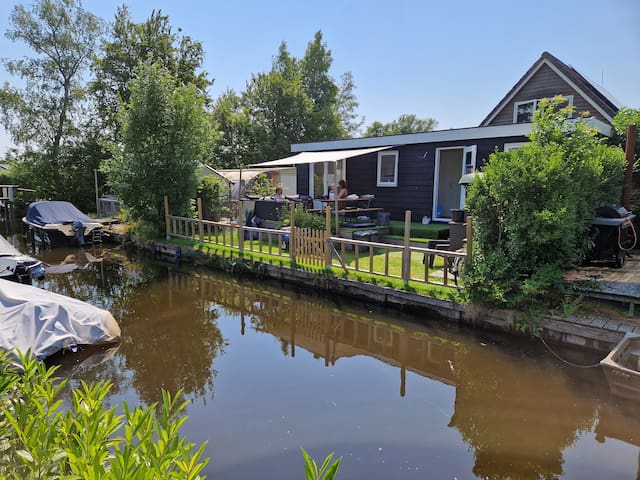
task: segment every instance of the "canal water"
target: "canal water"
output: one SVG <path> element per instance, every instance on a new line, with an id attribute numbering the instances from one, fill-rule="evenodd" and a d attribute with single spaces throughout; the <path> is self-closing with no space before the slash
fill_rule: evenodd
<path id="1" fill-rule="evenodd" d="M 189 403 L 183 433 L 193 443 L 209 442 L 205 454 L 212 459 L 204 471 L 211 479 L 304 479 L 301 446 L 319 460 L 332 451 L 344 459 L 337 479 L 551 479 L 638 479 L 640 434 L 639 409 L 611 398 L 600 368 L 573 368 L 557 359 L 539 342 L 465 329 L 436 319 L 401 312 L 262 281 L 156 263 L 108 247 L 83 250 L 54 250 L 35 254 L 51 265 L 51 272 L 39 287 L 91 302 L 112 312 L 121 325 L 123 337 L 119 348 L 90 355 L 66 355 L 61 358 L 62 372 L 71 382 L 109 380 L 114 383 L 109 403 L 150 404 L 161 400 L 161 390 L 182 391 Z M 559 349 L 557 353 L 575 363 L 593 363 L 599 358 Z"/>

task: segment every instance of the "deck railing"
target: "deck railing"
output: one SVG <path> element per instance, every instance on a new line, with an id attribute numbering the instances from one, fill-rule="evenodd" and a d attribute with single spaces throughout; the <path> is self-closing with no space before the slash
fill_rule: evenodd
<path id="1" fill-rule="evenodd" d="M 291 206 L 291 226 L 289 230 L 280 230 L 245 226 L 240 222 L 217 222 L 202 219 L 202 205 L 198 199 L 198 218 L 192 218 L 170 215 L 168 209 L 168 202 L 165 197 L 167 237 L 186 238 L 201 244 L 210 244 L 235 249 L 240 253 L 254 253 L 289 259 L 294 264 L 356 272 L 381 277 L 401 280 L 406 285 L 413 282 L 450 287 L 459 289 L 458 272 L 464 261 L 471 253 L 471 216 L 467 222 L 467 248 L 456 251 L 421 247 L 412 245 L 409 237 L 411 212 L 407 211 L 405 217 L 405 233 L 402 245 L 349 239 L 328 235 L 331 225 L 331 208 L 326 209 L 326 230 L 315 230 L 296 227 L 294 221 L 294 205 Z"/>

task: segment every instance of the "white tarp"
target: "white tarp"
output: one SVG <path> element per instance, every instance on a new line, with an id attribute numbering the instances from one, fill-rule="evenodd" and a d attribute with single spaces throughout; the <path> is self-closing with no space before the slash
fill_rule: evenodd
<path id="1" fill-rule="evenodd" d="M 302 152 L 290 157 L 261 163 L 252 165 L 252 167 L 275 167 L 292 166 L 302 164 L 325 162 L 332 162 L 345 159 L 367 154 L 391 148 L 391 146 L 384 146 L 382 147 L 377 147 L 360 149 L 344 150 L 316 151 Z"/>
<path id="2" fill-rule="evenodd" d="M 78 345 L 106 344 L 116 341 L 121 336 L 121 330 L 111 313 L 82 301 L 47 291 L 31 286 L 0 279 L 0 348 L 7 350 L 15 349 L 24 352 L 30 349 L 33 357 L 43 359 L 63 349 Z"/>

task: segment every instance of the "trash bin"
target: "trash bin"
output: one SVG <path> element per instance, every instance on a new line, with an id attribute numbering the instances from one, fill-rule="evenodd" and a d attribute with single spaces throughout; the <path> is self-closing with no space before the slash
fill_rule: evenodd
<path id="1" fill-rule="evenodd" d="M 390 220 L 391 214 L 390 212 L 381 211 L 377 213 L 377 222 L 376 222 L 378 226 L 387 226 L 390 224 Z"/>

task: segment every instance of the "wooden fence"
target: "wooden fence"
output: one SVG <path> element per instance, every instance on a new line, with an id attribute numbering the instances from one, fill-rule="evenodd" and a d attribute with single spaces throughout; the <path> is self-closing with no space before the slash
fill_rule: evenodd
<path id="1" fill-rule="evenodd" d="M 403 241 L 400 245 L 335 237 L 330 235 L 331 217 L 331 208 L 327 207 L 325 212 L 326 230 L 299 228 L 295 225 L 295 206 L 291 204 L 291 228 L 284 230 L 244 226 L 241 222 L 216 222 L 202 219 L 202 205 L 198 198 L 198 219 L 171 215 L 168 208 L 168 201 L 165 196 L 166 233 L 168 240 L 171 236 L 190 239 L 201 244 L 209 244 L 236 249 L 239 254 L 253 253 L 288 259 L 294 264 L 330 269 L 341 269 L 346 272 L 353 271 L 381 277 L 401 280 L 406 286 L 410 282 L 432 284 L 460 289 L 458 274 L 465 259 L 471 256 L 472 217 L 467 218 L 467 248 L 456 251 L 427 248 L 410 244 L 411 211 L 405 213 L 405 232 Z"/>

